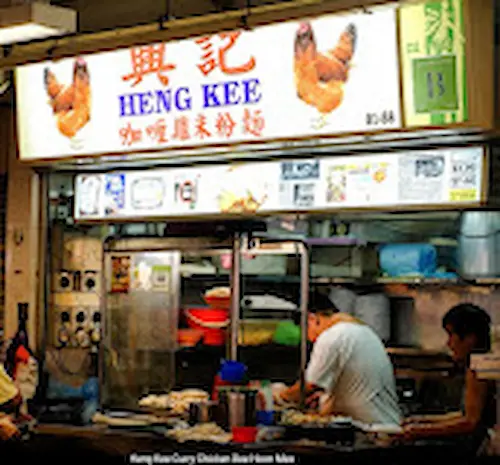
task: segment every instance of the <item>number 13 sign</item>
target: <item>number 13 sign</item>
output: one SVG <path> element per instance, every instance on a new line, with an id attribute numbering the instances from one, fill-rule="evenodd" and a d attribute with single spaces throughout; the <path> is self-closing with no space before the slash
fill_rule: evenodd
<path id="1" fill-rule="evenodd" d="M 406 125 L 410 127 L 423 126 L 441 126 L 468 121 L 466 57 L 463 0 L 450 0 L 445 2 L 434 1 L 404 6 L 400 13 L 401 37 L 401 58 L 403 78 L 404 103 Z"/>

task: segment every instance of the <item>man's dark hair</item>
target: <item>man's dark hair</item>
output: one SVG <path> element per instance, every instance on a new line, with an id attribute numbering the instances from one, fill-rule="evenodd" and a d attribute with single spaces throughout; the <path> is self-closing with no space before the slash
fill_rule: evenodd
<path id="1" fill-rule="evenodd" d="M 465 303 L 454 306 L 450 309 L 443 318 L 442 323 L 445 330 L 448 326 L 461 340 L 467 336 L 474 335 L 476 338 L 476 343 L 472 353 L 484 353 L 489 352 L 491 347 L 490 330 L 491 319 L 487 312 L 482 308 L 470 303 Z"/>
<path id="2" fill-rule="evenodd" d="M 315 291 L 309 293 L 308 309 L 310 313 L 325 315 L 331 315 L 340 311 L 331 300 L 325 295 L 319 292 Z"/>

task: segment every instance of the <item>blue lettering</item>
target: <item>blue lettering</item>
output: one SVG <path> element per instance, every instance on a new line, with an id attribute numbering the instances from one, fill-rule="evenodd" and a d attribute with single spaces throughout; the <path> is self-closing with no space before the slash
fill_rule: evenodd
<path id="1" fill-rule="evenodd" d="M 171 113 L 173 110 L 182 111 L 191 110 L 192 106 L 192 101 L 189 88 L 185 87 L 181 87 L 174 91 L 170 89 L 144 92 L 140 92 L 119 96 L 120 112 L 120 117 L 126 117 L 146 115 Z"/>
<path id="2" fill-rule="evenodd" d="M 219 100 L 217 95 L 217 91 L 220 84 L 207 84 L 202 86 L 204 103 L 204 108 L 219 107 L 223 105 Z"/>
<path id="3" fill-rule="evenodd" d="M 129 116 L 135 116 L 136 114 L 135 101 L 135 94 L 127 94 L 119 97 L 120 107 L 120 117 Z"/>
<path id="4" fill-rule="evenodd" d="M 157 102 L 156 111 L 157 114 L 165 113 L 169 113 L 171 110 L 171 90 L 167 89 L 166 91 L 158 90 L 156 92 L 156 104 Z"/>
<path id="5" fill-rule="evenodd" d="M 252 79 L 242 81 L 244 89 L 244 93 L 245 97 L 244 103 L 249 104 L 255 104 L 259 103 L 262 97 L 262 93 L 260 91 L 260 83 L 259 79 L 254 78 Z"/>
<path id="6" fill-rule="evenodd" d="M 260 81 L 257 79 L 250 79 L 239 82 L 237 81 L 230 81 L 222 83 L 208 84 L 202 85 L 203 96 L 204 100 L 204 108 L 228 106 L 235 106 L 241 104 L 258 104 L 262 98 L 262 94 L 260 88 Z"/>
<path id="7" fill-rule="evenodd" d="M 140 115 L 148 115 L 153 113 L 154 112 L 154 108 L 152 104 L 151 103 L 153 96 L 152 92 L 146 92 L 144 93 L 138 93 L 139 105 L 139 109 Z"/>
<path id="8" fill-rule="evenodd" d="M 175 100 L 176 108 L 180 111 L 192 110 L 192 100 L 190 94 L 189 88 L 181 87 L 176 91 Z"/>
<path id="9" fill-rule="evenodd" d="M 235 81 L 230 81 L 225 83 L 224 84 L 224 89 L 225 105 L 237 105 L 240 103 L 241 99 L 240 95 L 238 95 L 239 83 Z"/>

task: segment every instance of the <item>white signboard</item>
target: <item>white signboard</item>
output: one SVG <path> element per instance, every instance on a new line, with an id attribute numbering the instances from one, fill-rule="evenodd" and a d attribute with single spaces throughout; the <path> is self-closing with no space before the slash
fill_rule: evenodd
<path id="1" fill-rule="evenodd" d="M 434 205 L 475 204 L 480 203 L 483 183 L 484 148 L 470 148 L 412 152 L 396 154 L 337 157 L 217 166 L 209 166 L 99 174 L 79 174 L 76 179 L 75 219 L 90 220 L 179 217 L 214 215 L 246 215 L 260 213 L 324 211 L 346 208 L 381 208 Z"/>
<path id="2" fill-rule="evenodd" d="M 245 31 L 223 33 L 208 37 L 165 43 L 24 66 L 16 69 L 16 87 L 19 152 L 21 160 L 46 160 L 84 156 L 176 148 L 191 148 L 274 140 L 286 140 L 397 128 L 401 127 L 396 21 L 395 9 L 377 10 L 371 14 L 329 15 L 309 20 L 284 22 Z"/>

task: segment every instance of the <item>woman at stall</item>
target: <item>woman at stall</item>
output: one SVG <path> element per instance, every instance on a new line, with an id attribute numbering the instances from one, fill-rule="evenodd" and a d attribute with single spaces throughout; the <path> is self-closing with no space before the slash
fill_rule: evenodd
<path id="1" fill-rule="evenodd" d="M 311 401 L 322 395 L 328 399 L 322 412 L 346 416 L 365 423 L 392 424 L 400 424 L 401 419 L 396 390 L 394 372 L 391 362 L 380 339 L 371 328 L 349 315 L 341 313 L 327 297 L 317 293 L 312 293 L 309 298 L 308 339 L 314 343 L 313 349 L 306 373 L 306 393 Z M 298 402 L 300 398 L 300 383 L 295 385 L 277 394 L 276 399 L 278 403 Z"/>
<path id="2" fill-rule="evenodd" d="M 411 417 L 404 421 L 404 437 L 408 439 L 439 437 L 459 436 L 467 442 L 467 446 L 476 452 L 488 436 L 488 429 L 494 426 L 496 421 L 495 383 L 479 379 L 474 371 L 470 369 L 470 358 L 472 354 L 488 353 L 490 349 L 490 327 L 491 319 L 484 309 L 469 303 L 464 303 L 451 308 L 443 318 L 442 323 L 444 329 L 448 335 L 448 345 L 455 363 L 463 370 L 465 377 L 461 410 L 453 413 L 442 415 Z"/>

